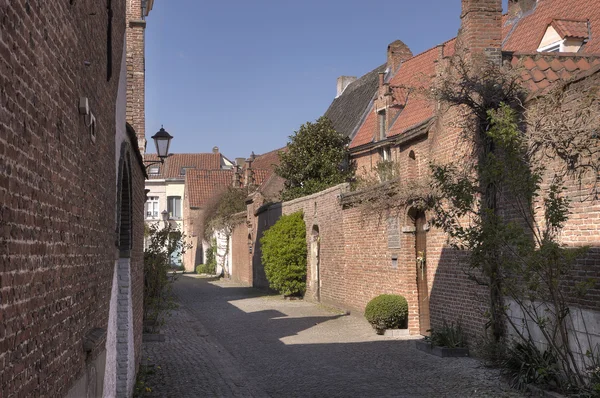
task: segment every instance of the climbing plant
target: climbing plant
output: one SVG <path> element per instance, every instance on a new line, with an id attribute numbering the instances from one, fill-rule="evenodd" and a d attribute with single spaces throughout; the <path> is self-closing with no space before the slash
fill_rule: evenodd
<path id="1" fill-rule="evenodd" d="M 548 94 L 524 107 L 527 94 L 520 85 L 518 70 L 509 70 L 489 64 L 474 71 L 459 57 L 450 64 L 451 72 L 433 91 L 435 99 L 462 117 L 463 123 L 458 125 L 464 145 L 471 152 L 459 161 L 431 165 L 434 224 L 448 233 L 450 246 L 464 254 L 467 261 L 466 272 L 473 281 L 488 288 L 490 308 L 488 326 L 495 342 L 507 342 L 507 331 L 524 346 L 535 347 L 530 328 L 534 327 L 543 334 L 549 356 L 555 357 L 560 368 L 558 382 L 563 390 L 590 388 L 585 369 L 599 366 L 597 356 L 587 355 L 584 345 L 569 333 L 572 311 L 568 300 L 584 294 L 594 285 L 588 281 L 580 282 L 574 289 L 569 284 L 577 260 L 586 254 L 587 247 L 569 248 L 560 244 L 560 233 L 568 219 L 571 205 L 564 188 L 567 180 L 599 172 L 598 141 L 591 132 L 598 130 L 599 103 L 592 90 L 582 97 L 569 95 L 569 84 L 561 85 Z M 523 313 L 523 322 L 518 324 L 508 314 L 510 307 L 504 300 L 505 296 Z M 595 187 L 590 189 L 590 199 L 594 197 Z M 568 97 L 577 104 L 568 103 Z"/>

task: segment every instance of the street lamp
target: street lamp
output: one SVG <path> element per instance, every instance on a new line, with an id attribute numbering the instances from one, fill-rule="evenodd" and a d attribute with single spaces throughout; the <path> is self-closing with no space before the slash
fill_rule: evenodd
<path id="1" fill-rule="evenodd" d="M 153 164 L 164 163 L 164 159 L 169 156 L 169 149 L 171 141 L 173 138 L 161 125 L 161 128 L 156 134 L 151 137 L 154 140 L 157 153 L 159 160 L 157 161 L 144 161 L 147 167 Z"/>
<path id="2" fill-rule="evenodd" d="M 167 210 L 163 210 L 161 213 L 162 219 L 166 227 L 168 220 L 169 214 Z"/>
<path id="3" fill-rule="evenodd" d="M 155 135 L 151 137 L 154 140 L 157 152 L 158 157 L 164 162 L 164 158 L 168 157 L 168 154 L 171 141 L 173 137 L 161 126 L 161 128 Z"/>

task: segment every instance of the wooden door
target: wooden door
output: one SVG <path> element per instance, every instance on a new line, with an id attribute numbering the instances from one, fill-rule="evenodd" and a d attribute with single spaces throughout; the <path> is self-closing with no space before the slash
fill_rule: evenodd
<path id="1" fill-rule="evenodd" d="M 430 323 L 429 300 L 429 296 L 427 280 L 426 242 L 426 232 L 425 227 L 426 221 L 424 213 L 420 211 L 416 214 L 415 221 L 415 244 L 417 275 L 417 284 L 419 308 L 419 317 L 420 333 L 423 335 L 429 335 Z"/>

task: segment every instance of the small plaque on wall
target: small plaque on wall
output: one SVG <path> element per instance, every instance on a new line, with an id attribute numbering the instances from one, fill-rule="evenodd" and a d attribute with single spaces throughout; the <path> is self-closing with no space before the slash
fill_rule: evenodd
<path id="1" fill-rule="evenodd" d="M 387 222 L 388 247 L 389 248 L 400 248 L 401 244 L 398 217 L 388 217 Z"/>

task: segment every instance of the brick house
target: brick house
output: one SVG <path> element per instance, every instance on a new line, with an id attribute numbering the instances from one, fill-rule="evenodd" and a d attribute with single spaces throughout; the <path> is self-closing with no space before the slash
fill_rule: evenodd
<path id="1" fill-rule="evenodd" d="M 439 105 L 418 93 L 428 90 L 436 79 L 445 79 L 450 58 L 459 53 L 470 61 L 482 57 L 491 61 L 522 68 L 522 83 L 530 90 L 530 98 L 541 95 L 552 83 L 564 81 L 586 90 L 597 88 L 600 74 L 600 41 L 594 34 L 600 27 L 600 9 L 587 1 L 531 0 L 509 1 L 509 11 L 503 15 L 500 0 L 463 0 L 459 36 L 415 56 L 401 40 L 388 45 L 386 66 L 376 69 L 378 77 L 373 97 L 363 97 L 362 104 L 345 105 L 331 114 L 348 120 L 343 132 L 351 137 L 350 151 L 361 175 L 373 173 L 381 162 L 395 162 L 401 182 L 417 182 L 427 175 L 429 162 L 443 163 L 461 158 L 457 128 L 453 127 L 463 116 L 456 111 L 443 112 Z M 255 286 L 267 286 L 260 260 L 260 236 L 280 215 L 303 210 L 307 230 L 308 268 L 306 298 L 361 312 L 370 299 L 382 293 L 403 294 L 409 302 L 409 329 L 412 334 L 426 334 L 428 328 L 460 318 L 469 336 L 481 336 L 485 327 L 486 291 L 467 279 L 455 253 L 448 249 L 446 234 L 429 226 L 429 214 L 410 207 L 397 214 L 379 216 L 365 215 L 356 202 L 356 194 L 343 184 L 316 194 L 289 202 L 270 204 L 257 193 L 250 198 L 246 218 L 240 225 L 233 244 L 234 262 L 245 265 L 248 283 Z M 563 242 L 568 245 L 588 244 L 595 247 L 581 264 L 578 274 L 582 280 L 587 277 L 598 278 L 600 238 L 595 220 L 600 211 L 598 201 L 574 203 L 572 220 L 566 225 Z M 591 319 L 598 319 L 600 286 L 596 285 L 585 299 L 574 303 Z M 572 198 L 582 197 L 586 188 L 573 183 L 568 186 Z M 420 251 L 427 260 L 426 264 L 417 262 Z M 250 259 L 244 253 L 250 246 L 254 249 Z M 332 107 L 344 96 L 343 91 Z"/>
<path id="2" fill-rule="evenodd" d="M 148 178 L 145 185 L 147 193 L 147 200 L 145 206 L 145 224 L 163 223 L 163 212 L 167 216 L 167 220 L 173 227 L 177 227 L 182 231 L 187 230 L 185 224 L 187 219 L 184 215 L 184 196 L 186 176 L 191 170 L 228 170 L 232 168 L 232 163 L 215 147 L 211 153 L 180 154 L 172 154 L 161 164 L 151 164 L 148 168 Z M 172 261 L 173 265 L 181 265 L 183 260 L 181 255 L 174 254 Z M 146 154 L 145 159 L 150 162 L 159 160 L 156 154 Z"/>
<path id="3" fill-rule="evenodd" d="M 0 3 L 0 223 L 0 388 L 0 396 L 128 396 L 132 392 L 141 352 L 143 267 L 143 212 L 145 171 L 136 133 L 142 124 L 127 123 L 128 69 L 126 39 L 129 34 L 127 26 L 141 25 L 153 2 L 115 0 L 107 3 L 81 2 L 38 2 L 16 1 Z"/>
<path id="4" fill-rule="evenodd" d="M 192 247 L 186 253 L 184 262 L 186 271 L 194 271 L 197 265 L 204 263 L 206 251 L 210 245 L 205 236 L 204 220 L 206 210 L 217 202 L 220 195 L 230 187 L 237 188 L 245 188 L 252 192 L 259 189 L 269 198 L 275 198 L 283 186 L 283 181 L 274 174 L 274 167 L 279 161 L 277 154 L 280 150 L 275 150 L 258 156 L 253 154 L 248 159 L 238 158 L 234 167 L 228 170 L 190 170 L 185 179 L 185 190 L 183 207 L 184 221 L 184 231 L 190 240 Z M 227 238 L 221 233 L 216 233 L 213 237 L 217 243 L 217 273 L 221 274 L 224 265 L 226 273 L 236 278 L 236 263 L 232 263 L 231 237 Z"/>

